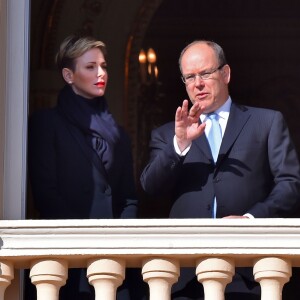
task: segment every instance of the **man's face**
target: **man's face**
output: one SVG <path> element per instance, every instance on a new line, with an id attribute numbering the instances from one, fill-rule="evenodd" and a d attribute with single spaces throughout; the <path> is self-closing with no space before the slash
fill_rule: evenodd
<path id="1" fill-rule="evenodd" d="M 181 65 L 182 75 L 187 79 L 186 84 L 186 90 L 192 103 L 199 102 L 200 106 L 205 106 L 205 114 L 214 111 L 224 104 L 228 98 L 228 84 L 230 80 L 230 69 L 227 64 L 220 68 L 218 60 L 213 49 L 204 43 L 198 43 L 188 48 L 181 58 Z M 198 76 L 192 76 L 196 74 L 203 75 L 210 78 L 204 80 Z M 190 82 L 190 77 L 194 77 L 195 80 Z M 212 74 L 207 76 L 207 72 Z"/>

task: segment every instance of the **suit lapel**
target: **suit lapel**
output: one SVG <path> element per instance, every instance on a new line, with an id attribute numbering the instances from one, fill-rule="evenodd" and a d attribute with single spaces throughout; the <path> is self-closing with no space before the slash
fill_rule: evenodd
<path id="1" fill-rule="evenodd" d="M 232 103 L 229 117 L 226 128 L 225 133 L 223 137 L 221 146 L 217 162 L 218 165 L 226 155 L 238 137 L 243 128 L 247 122 L 251 114 L 250 113 L 247 108 L 243 106 L 239 106 L 233 103 Z M 201 135 L 196 141 L 195 139 L 195 144 L 205 156 L 208 160 L 213 161 L 213 159 L 208 141 L 205 134 Z"/>
<path id="2" fill-rule="evenodd" d="M 243 106 L 239 106 L 233 103 L 232 103 L 230 111 L 230 113 L 225 132 L 223 137 L 221 146 L 217 163 L 221 161 L 223 157 L 225 157 L 227 153 L 235 142 L 251 115 L 247 108 Z"/>
<path id="3" fill-rule="evenodd" d="M 195 143 L 196 145 L 208 160 L 212 160 L 213 162 L 213 159 L 210 147 L 207 139 L 205 134 L 202 134 L 199 138 L 195 140 Z"/>

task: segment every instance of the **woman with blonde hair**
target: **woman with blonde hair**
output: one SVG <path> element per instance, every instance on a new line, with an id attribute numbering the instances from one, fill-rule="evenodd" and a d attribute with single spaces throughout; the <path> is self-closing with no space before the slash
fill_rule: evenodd
<path id="1" fill-rule="evenodd" d="M 57 54 L 56 59 L 57 65 L 65 82 L 64 86 L 58 95 L 56 107 L 37 112 L 30 118 L 29 129 L 29 174 L 35 206 L 41 219 L 83 219 L 136 218 L 137 208 L 130 140 L 124 130 L 118 125 L 109 111 L 104 96 L 108 81 L 106 54 L 106 48 L 104 43 L 91 37 L 84 37 L 70 36 L 63 41 Z M 85 271 L 80 269 L 69 269 L 69 278 L 66 286 L 61 289 L 60 299 L 94 299 L 93 290 L 87 281 Z M 119 299 L 131 299 L 127 290 L 120 288 Z"/>

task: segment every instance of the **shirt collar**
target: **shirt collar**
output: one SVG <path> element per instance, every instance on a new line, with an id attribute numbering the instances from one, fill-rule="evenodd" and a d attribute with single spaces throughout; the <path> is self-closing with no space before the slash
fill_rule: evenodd
<path id="1" fill-rule="evenodd" d="M 228 119 L 231 106 L 232 102 L 231 97 L 229 96 L 225 103 L 220 107 L 216 110 L 213 112 L 215 113 L 220 117 L 218 118 Z M 207 116 L 207 114 L 201 114 L 200 117 L 201 122 L 204 122 L 206 120 Z"/>

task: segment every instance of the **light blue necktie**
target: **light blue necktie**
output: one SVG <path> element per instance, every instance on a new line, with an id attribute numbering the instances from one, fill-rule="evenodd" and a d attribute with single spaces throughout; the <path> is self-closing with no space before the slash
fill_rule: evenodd
<path id="1" fill-rule="evenodd" d="M 214 162 L 216 162 L 218 157 L 220 147 L 222 140 L 222 135 L 220 126 L 218 120 L 219 116 L 215 113 L 212 113 L 208 115 L 208 117 L 211 121 L 211 127 L 207 137 L 209 142 Z M 216 219 L 217 205 L 216 197 L 214 197 L 213 204 L 212 217 Z"/>
<path id="2" fill-rule="evenodd" d="M 208 134 L 208 139 L 214 161 L 215 163 L 217 160 L 222 139 L 222 135 L 220 126 L 218 121 L 218 117 L 219 117 L 216 113 L 212 113 L 208 115 L 208 117 L 211 121 L 211 126 L 210 130 Z"/>

